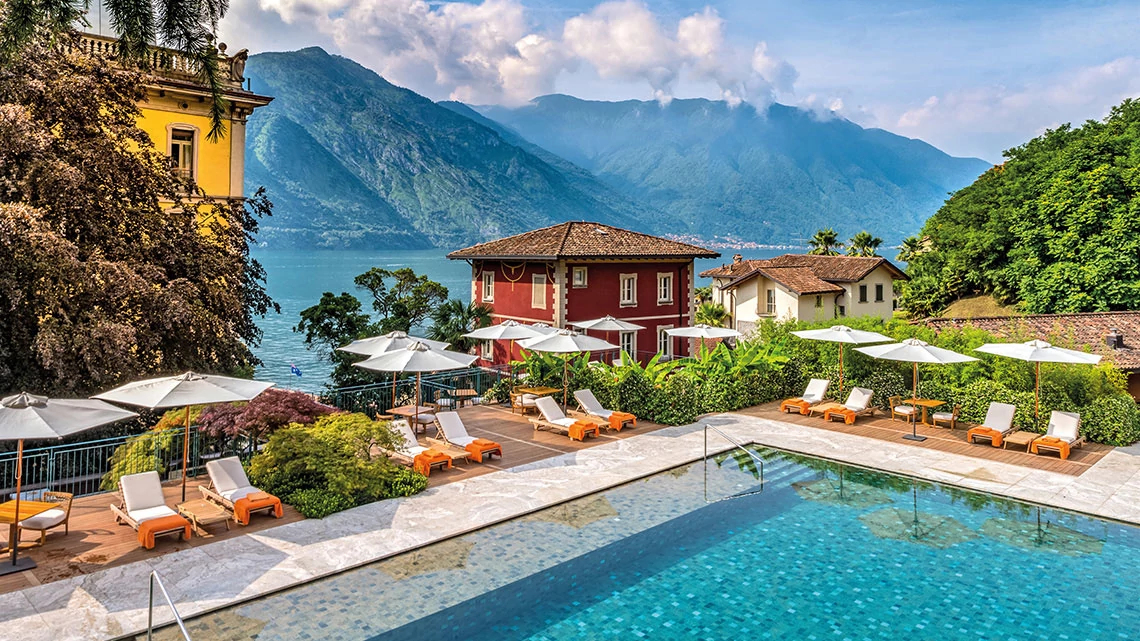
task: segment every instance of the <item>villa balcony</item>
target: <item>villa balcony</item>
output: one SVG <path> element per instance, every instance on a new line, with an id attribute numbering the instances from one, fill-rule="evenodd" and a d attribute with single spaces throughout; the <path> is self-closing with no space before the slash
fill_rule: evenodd
<path id="1" fill-rule="evenodd" d="M 152 45 L 147 52 L 146 66 L 156 77 L 179 82 L 199 84 L 201 65 L 194 59 L 177 50 Z M 116 38 L 86 33 L 80 35 L 76 42 L 66 47 L 69 52 L 80 52 L 95 57 L 114 59 L 118 54 L 118 42 Z M 218 60 L 224 86 L 229 90 L 242 91 L 244 78 L 244 54 L 240 57 L 226 55 L 226 45 L 219 44 Z"/>

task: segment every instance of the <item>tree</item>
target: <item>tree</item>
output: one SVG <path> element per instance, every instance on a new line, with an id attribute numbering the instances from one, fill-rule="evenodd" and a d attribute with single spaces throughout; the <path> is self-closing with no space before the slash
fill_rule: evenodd
<path id="1" fill-rule="evenodd" d="M 432 281 L 425 275 L 418 275 L 410 268 L 402 268 L 392 271 L 379 268 L 373 268 L 367 272 L 356 277 L 354 281 L 358 287 L 369 292 L 372 297 L 372 307 L 380 316 L 378 333 L 387 333 L 391 331 L 410 331 L 412 327 L 420 326 L 433 310 L 444 303 L 448 296 L 448 289 L 438 282 Z M 392 285 L 388 285 L 388 279 L 393 279 Z"/>
<path id="2" fill-rule="evenodd" d="M 253 443 L 260 441 L 276 430 L 291 424 L 312 424 L 317 418 L 336 411 L 331 407 L 321 404 L 307 394 L 296 391 L 277 389 L 268 389 L 247 403 L 216 404 L 205 408 L 197 419 L 197 424 L 208 434 L 218 437 L 222 436 L 231 438 L 246 437 Z"/>
<path id="3" fill-rule="evenodd" d="M 137 126 L 138 102 L 145 98 L 144 79 L 140 73 L 106 68 L 99 60 L 64 52 L 39 38 L 27 45 L 35 54 L 21 52 L 0 65 L 0 388 L 65 393 L 93 392 L 131 379 L 189 369 L 248 375 L 259 361 L 249 351 L 262 337 L 254 319 L 278 308 L 264 292 L 264 269 L 248 255 L 249 244 L 258 228 L 258 217 L 272 213 L 262 190 L 246 201 L 211 201 L 175 176 L 146 133 Z"/>
<path id="4" fill-rule="evenodd" d="M 819 230 L 807 241 L 811 249 L 808 253 L 814 255 L 839 255 L 838 249 L 842 249 L 843 243 L 838 242 L 838 233 L 831 227 Z"/>
<path id="5" fill-rule="evenodd" d="M 712 300 L 712 285 L 705 285 L 707 286 L 696 287 L 694 290 L 695 301 L 698 305 L 702 303 L 711 302 Z"/>
<path id="6" fill-rule="evenodd" d="M 223 73 L 218 63 L 218 52 L 213 43 L 218 23 L 227 11 L 228 0 L 164 0 L 160 1 L 142 0 L 137 2 L 107 2 L 102 5 L 108 13 L 110 25 L 119 35 L 116 53 L 121 63 L 146 72 L 151 61 L 147 50 L 155 42 L 178 51 L 189 57 L 198 71 L 199 80 L 211 94 L 211 124 L 208 137 L 215 141 L 225 134 L 226 102 L 223 95 L 224 87 Z M 76 25 L 90 26 L 84 17 L 90 3 L 73 0 L 7 0 L 0 17 L 0 67 L 18 63 L 19 58 L 31 52 L 36 57 L 75 36 Z"/>
<path id="7" fill-rule="evenodd" d="M 723 327 L 728 317 L 728 313 L 723 305 L 718 303 L 706 302 L 698 306 L 695 315 L 695 320 L 697 324 L 703 324 L 715 327 Z"/>
<path id="8" fill-rule="evenodd" d="M 930 239 L 908 264 L 909 277 L 900 303 L 913 317 L 936 314 L 959 297 L 990 295 L 1001 305 L 1014 305 L 1027 313 L 1059 313 L 1140 309 L 1140 119 L 1140 101 L 1126 100 L 1101 121 L 1089 121 L 1077 128 L 1065 125 L 1006 152 L 1006 162 L 984 173 L 973 184 L 955 193 L 926 223 L 921 233 Z"/>
<path id="9" fill-rule="evenodd" d="M 912 262 L 917 256 L 925 251 L 928 239 L 916 235 L 904 238 L 900 246 L 900 250 L 897 256 L 897 260 L 903 262 Z"/>
<path id="10" fill-rule="evenodd" d="M 867 231 L 860 231 L 849 240 L 847 254 L 851 256 L 870 257 L 874 257 L 878 255 L 876 251 L 883 241 L 882 239 L 874 236 Z"/>
<path id="11" fill-rule="evenodd" d="M 427 332 L 427 338 L 450 343 L 450 349 L 467 353 L 475 346 L 476 341 L 462 335 L 475 329 L 491 325 L 491 308 L 475 302 L 467 304 L 458 299 L 452 299 L 437 307 L 431 314 L 432 325 Z"/>

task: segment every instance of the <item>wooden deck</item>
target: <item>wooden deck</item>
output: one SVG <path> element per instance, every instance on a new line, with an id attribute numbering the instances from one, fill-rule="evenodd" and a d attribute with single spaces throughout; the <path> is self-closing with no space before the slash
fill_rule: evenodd
<path id="1" fill-rule="evenodd" d="M 856 435 L 879 440 L 953 453 L 1075 476 L 1082 474 L 1114 448 L 1110 446 L 1090 443 L 1072 451 L 1069 459 L 1061 460 L 1055 453 L 1035 455 L 1011 445 L 1009 449 L 995 448 L 987 444 L 972 444 L 966 441 L 967 424 L 960 423 L 958 429 L 936 428 L 919 423 L 917 433 L 928 438 L 921 442 L 902 439 L 903 434 L 911 433 L 910 423 L 881 416 L 881 412 L 877 410 L 874 417 L 859 417 L 854 425 L 847 425 L 840 421 L 827 422 L 818 416 L 809 417 L 795 413 L 787 414 L 779 412 L 779 403 L 772 403 L 741 410 L 737 413 Z"/>
<path id="2" fill-rule="evenodd" d="M 64 535 L 62 529 L 49 532 L 45 546 L 22 551 L 21 555 L 32 557 L 39 566 L 33 570 L 0 577 L 0 594 L 132 562 L 139 561 L 300 520 L 304 517 L 287 505 L 282 520 L 255 513 L 248 527 L 231 523 L 228 532 L 222 523 L 207 528 L 214 536 L 207 538 L 193 536 L 189 542 L 161 536 L 155 549 L 147 551 L 138 545 L 134 530 L 127 525 L 116 525 L 108 506 L 117 500 L 117 493 L 106 493 L 74 499 L 70 517 L 70 534 Z M 488 406 L 461 409 L 461 416 L 471 435 L 496 441 L 503 445 L 504 457 L 484 464 L 473 463 L 461 464 L 448 471 L 432 471 L 429 485 L 436 486 L 571 452 L 658 429 L 663 426 L 639 421 L 638 427 L 627 428 L 618 433 L 606 429 L 599 438 L 589 438 L 583 443 L 570 440 L 567 436 L 547 431 L 535 431 L 528 419 L 503 408 Z M 173 506 L 180 501 L 180 485 L 174 482 L 164 486 L 167 504 Z M 197 486 L 207 481 L 202 477 L 188 481 L 187 499 L 201 498 Z M 31 542 L 38 533 L 27 532 L 22 539 Z"/>

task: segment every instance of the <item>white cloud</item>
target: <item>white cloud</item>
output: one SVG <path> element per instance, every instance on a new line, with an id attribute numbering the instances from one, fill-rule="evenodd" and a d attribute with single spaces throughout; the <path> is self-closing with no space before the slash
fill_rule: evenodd
<path id="1" fill-rule="evenodd" d="M 333 41 L 339 52 L 371 68 L 389 80 L 433 98 L 448 98 L 477 103 L 520 104 L 542 94 L 554 92 L 558 74 L 588 64 L 602 80 L 644 82 L 662 104 L 672 99 L 678 79 L 716 83 L 722 98 L 735 105 L 745 100 L 764 106 L 780 93 L 791 94 L 797 74 L 791 65 L 770 53 L 764 41 L 743 47 L 728 42 L 723 19 L 710 7 L 681 19 L 674 25 L 666 25 L 644 4 L 636 0 L 606 1 L 587 12 L 569 18 L 552 31 L 536 30 L 520 0 L 484 0 L 478 4 L 416 0 L 258 0 L 259 7 L 292 27 L 306 26 Z"/>

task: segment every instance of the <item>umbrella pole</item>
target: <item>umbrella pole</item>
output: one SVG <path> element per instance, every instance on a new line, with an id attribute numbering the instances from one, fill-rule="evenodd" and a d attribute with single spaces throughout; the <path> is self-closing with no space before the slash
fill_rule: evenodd
<path id="1" fill-rule="evenodd" d="M 1039 404 L 1040 382 L 1040 360 L 1035 363 L 1036 374 L 1035 372 L 1035 421 L 1039 421 Z"/>
<path id="2" fill-rule="evenodd" d="M 10 527 L 11 564 L 13 571 L 17 565 L 20 529 L 18 524 L 20 520 L 19 516 L 19 512 L 21 497 L 22 471 L 23 439 L 18 439 L 17 462 L 15 474 L 16 485 L 15 506 L 15 514 L 14 519 Z"/>
<path id="3" fill-rule="evenodd" d="M 841 341 L 839 344 L 839 380 L 840 396 L 842 399 L 842 393 L 844 389 L 844 345 Z"/>
<path id="4" fill-rule="evenodd" d="M 921 442 L 926 440 L 926 436 L 917 435 L 917 421 L 918 407 L 916 403 L 912 417 L 912 435 L 903 435 L 903 439 Z M 912 386 L 913 384 L 912 396 L 912 400 L 917 400 L 917 389 L 918 375 L 917 360 L 913 365 Z"/>
<path id="5" fill-rule="evenodd" d="M 190 406 L 186 406 L 186 411 L 184 435 L 182 475 L 181 484 L 181 497 L 182 502 L 186 502 L 186 491 L 188 468 L 189 440 L 190 440 Z M 256 442 L 253 445 L 256 452 Z"/>
<path id="6" fill-rule="evenodd" d="M 568 382 L 568 357 L 564 356 L 564 384 L 563 407 L 563 412 L 565 412 L 567 408 Z"/>
<path id="7" fill-rule="evenodd" d="M 419 415 L 420 398 L 421 372 L 416 372 L 416 386 L 414 400 L 415 405 L 414 414 L 414 420 L 415 424 L 413 427 L 413 431 L 419 427 L 418 415 Z"/>

